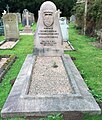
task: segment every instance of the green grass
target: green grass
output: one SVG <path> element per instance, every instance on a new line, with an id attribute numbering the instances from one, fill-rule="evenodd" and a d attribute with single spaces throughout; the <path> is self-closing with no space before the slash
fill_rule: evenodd
<path id="1" fill-rule="evenodd" d="M 74 29 L 73 25 L 70 25 L 70 29 L 69 33 L 70 37 L 70 40 L 76 50 L 77 51 L 71 52 L 65 52 L 68 53 L 72 56 L 76 58 L 76 61 L 74 61 L 77 67 L 80 71 L 80 72 L 88 86 L 90 88 L 93 95 L 99 103 L 101 101 L 102 103 L 102 50 L 96 48 L 91 45 L 91 42 L 96 40 L 94 38 L 90 38 L 86 36 L 82 35 L 78 35 L 78 31 Z"/>
<path id="2" fill-rule="evenodd" d="M 4 40 L 4 36 L 0 36 L 0 42 Z"/>
<path id="3" fill-rule="evenodd" d="M 92 89 L 91 91 L 94 96 L 98 102 L 102 101 L 102 50 L 100 50 L 94 47 L 90 44 L 91 41 L 95 41 L 95 39 L 87 37 L 82 35 L 78 35 L 78 31 L 74 29 L 73 25 L 70 25 L 70 32 L 69 30 L 70 37 L 70 41 L 73 45 L 76 50 L 76 51 L 65 52 L 67 53 L 65 54 L 69 54 L 72 56 L 76 58 L 76 59 L 74 62 L 76 65 L 88 86 Z M 0 110 L 1 110 L 9 93 L 11 89 L 10 80 L 15 78 L 18 74 L 27 55 L 28 54 L 32 54 L 33 50 L 33 36 L 20 36 L 20 40 L 13 50 L 0 50 L 0 55 L 7 54 L 14 54 L 19 57 L 18 58 L 11 68 L 4 77 L 2 83 L 0 83 Z M 39 119 L 42 120 L 62 120 L 62 116 L 55 115 L 53 116 L 49 116 L 44 119 Z M 102 116 L 91 116 L 85 115 L 85 120 L 102 120 Z M 25 120 L 22 118 L 12 118 L 10 119 L 5 119 L 8 120 Z M 35 23 L 32 27 L 32 28 L 35 32 L 36 26 L 36 24 Z M 0 36 L 0 41 L 3 37 L 4 36 Z M 2 119 L 1 117 L 0 120 Z"/>
<path id="4" fill-rule="evenodd" d="M 25 27 L 21 24 L 18 25 L 20 31 L 22 31 L 24 28 Z"/>
<path id="5" fill-rule="evenodd" d="M 34 32 L 36 29 L 36 23 L 31 26 L 31 27 Z"/>
<path id="6" fill-rule="evenodd" d="M 20 41 L 15 47 L 13 50 L 0 50 L 0 55 L 7 54 L 15 54 L 18 58 L 11 68 L 4 77 L 2 83 L 0 83 L 0 98 L 3 98 L 1 99 L 0 100 L 0 112 L 6 99 L 9 93 L 11 88 L 10 81 L 10 80 L 15 78 L 15 76 L 16 78 L 18 74 L 25 59 L 27 55 L 28 54 L 32 54 L 33 50 L 33 36 L 20 36 Z"/>

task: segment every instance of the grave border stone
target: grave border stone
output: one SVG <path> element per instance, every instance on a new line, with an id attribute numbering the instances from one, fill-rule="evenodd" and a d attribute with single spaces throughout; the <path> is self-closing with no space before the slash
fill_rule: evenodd
<path id="1" fill-rule="evenodd" d="M 3 77 L 6 73 L 8 70 L 9 68 L 10 70 L 10 68 L 14 62 L 15 62 L 17 57 L 14 55 L 0 55 L 1 58 L 9 58 L 5 64 L 0 68 L 0 82 L 1 82 Z"/>
<path id="2" fill-rule="evenodd" d="M 46 116 L 49 114 L 69 112 L 71 111 L 76 112 L 88 113 L 92 115 L 93 114 L 101 114 L 101 111 L 98 105 L 93 97 L 89 91 L 89 90 L 83 79 L 80 74 L 70 57 L 69 55 L 63 55 L 62 58 L 64 61 L 64 66 L 66 66 L 66 70 L 68 71 L 69 78 L 74 80 L 73 88 L 73 90 L 76 83 L 78 88 L 80 92 L 80 93 L 73 95 L 69 97 L 69 95 L 50 96 L 40 97 L 35 97 L 25 96 L 24 98 L 25 93 L 27 94 L 26 88 L 24 91 L 25 85 L 27 88 L 29 81 L 30 83 L 30 79 L 29 79 L 31 75 L 33 66 L 34 64 L 34 59 L 36 59 L 36 56 L 32 55 L 28 55 L 23 65 L 17 78 L 9 95 L 7 99 L 1 112 L 1 114 L 3 118 L 15 116 L 17 117 L 18 116 Z M 11 102 L 14 101 L 16 102 Z"/>

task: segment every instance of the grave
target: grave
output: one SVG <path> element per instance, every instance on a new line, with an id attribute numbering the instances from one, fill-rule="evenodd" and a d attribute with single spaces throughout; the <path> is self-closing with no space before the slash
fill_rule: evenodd
<path id="1" fill-rule="evenodd" d="M 8 13 L 3 16 L 4 30 L 5 39 L 0 45 L 0 49 L 11 49 L 18 43 L 19 39 L 19 35 L 18 22 L 16 14 L 12 13 Z"/>
<path id="2" fill-rule="evenodd" d="M 4 35 L 4 28 L 2 19 L 0 19 L 0 35 Z"/>
<path id="3" fill-rule="evenodd" d="M 28 116 L 32 117 L 32 119 L 39 117 L 43 117 L 50 114 L 55 114 L 60 113 L 68 115 L 71 112 L 72 118 L 75 112 L 81 113 L 100 114 L 101 112 L 100 108 L 91 94 L 88 88 L 76 67 L 71 59 L 69 55 L 65 55 L 63 52 L 63 47 L 62 42 L 63 44 L 59 20 L 60 13 L 57 9 L 54 3 L 47 1 L 42 4 L 40 8 L 39 15 L 36 32 L 35 39 L 35 46 L 34 53 L 30 55 L 27 56 L 25 61 L 16 80 L 10 93 L 3 107 L 1 112 L 1 116 L 4 118 L 8 117 L 21 116 L 27 117 Z M 68 120 L 69 116 L 67 116 L 67 120 Z M 80 120 L 78 119 L 72 119 L 75 120 Z"/>
<path id="4" fill-rule="evenodd" d="M 67 22 L 67 18 L 65 17 L 60 17 L 59 21 L 60 23 L 61 30 L 63 39 L 63 47 L 64 51 L 72 50 L 76 50 L 74 48 L 69 41 L 69 27 Z"/>
<path id="5" fill-rule="evenodd" d="M 23 15 L 25 19 L 25 25 L 24 30 L 20 32 L 20 35 L 33 35 L 32 30 L 30 26 L 31 16 L 29 13 L 30 12 L 26 10 L 25 14 Z"/>
<path id="6" fill-rule="evenodd" d="M 14 62 L 16 60 L 16 56 L 12 55 L 0 55 L 0 83 L 2 79 L 5 74 Z"/>

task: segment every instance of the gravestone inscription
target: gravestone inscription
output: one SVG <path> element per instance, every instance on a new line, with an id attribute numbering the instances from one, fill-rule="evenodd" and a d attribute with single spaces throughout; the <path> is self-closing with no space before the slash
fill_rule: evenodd
<path id="1" fill-rule="evenodd" d="M 63 52 L 62 46 L 63 42 L 62 39 L 62 35 L 61 31 L 58 17 L 60 13 L 61 12 L 57 11 L 56 6 L 51 2 L 50 1 L 48 5 L 46 2 L 41 6 L 39 13 L 39 16 L 37 26 L 37 30 L 35 36 L 35 54 L 39 55 L 39 56 L 43 55 L 44 56 L 56 56 L 56 55 L 60 56 Z"/>

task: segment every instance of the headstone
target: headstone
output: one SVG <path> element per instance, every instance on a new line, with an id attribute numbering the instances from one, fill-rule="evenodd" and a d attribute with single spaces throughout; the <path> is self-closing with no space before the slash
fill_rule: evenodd
<path id="1" fill-rule="evenodd" d="M 60 12 L 58 11 L 57 10 L 55 4 L 54 4 L 51 2 L 45 2 L 45 4 L 44 2 L 40 8 L 38 20 L 36 33 L 35 34 L 35 54 L 39 55 L 40 56 L 58 56 L 62 55 L 63 51 L 62 46 L 63 41 L 62 40 L 62 35 L 59 22 L 59 16 Z"/>
<path id="2" fill-rule="evenodd" d="M 32 30 L 30 26 L 30 22 L 31 16 L 28 11 L 27 11 L 25 15 L 24 16 L 26 19 L 26 23 L 25 27 L 23 31 L 23 33 L 25 33 L 30 34 L 28 33 L 32 34 Z"/>
<path id="3" fill-rule="evenodd" d="M 66 42 L 70 39 L 69 38 L 68 30 L 69 28 L 66 17 L 60 17 L 60 20 L 59 20 L 62 34 L 63 38 L 63 41 L 67 41 Z"/>
<path id="4" fill-rule="evenodd" d="M 4 28 L 2 19 L 0 19 L 0 35 L 4 35 Z"/>
<path id="5" fill-rule="evenodd" d="M 20 13 L 16 13 L 16 14 L 18 18 L 18 23 L 21 23 L 21 14 Z"/>
<path id="6" fill-rule="evenodd" d="M 30 27 L 32 24 L 33 22 L 34 24 L 34 14 L 30 12 L 26 9 L 23 10 L 22 19 L 22 23 L 25 27 L 29 22 Z M 28 16 L 28 17 L 27 18 L 27 16 Z"/>
<path id="7" fill-rule="evenodd" d="M 76 16 L 74 15 L 73 14 L 70 18 L 70 22 L 71 22 L 75 23 L 76 21 Z"/>
<path id="8" fill-rule="evenodd" d="M 4 27 L 4 33 L 7 40 L 12 39 L 13 40 L 14 39 L 18 39 L 19 38 L 19 34 L 18 23 L 17 15 L 13 13 L 7 13 L 9 14 L 5 14 L 3 17 Z"/>
<path id="9" fill-rule="evenodd" d="M 30 12 L 26 9 L 24 9 L 22 15 L 22 23 L 24 27 L 26 24 L 26 18 L 23 16 L 27 13 L 25 12 Z"/>

